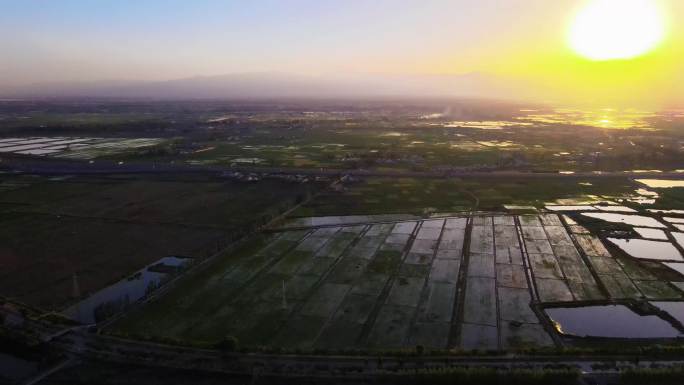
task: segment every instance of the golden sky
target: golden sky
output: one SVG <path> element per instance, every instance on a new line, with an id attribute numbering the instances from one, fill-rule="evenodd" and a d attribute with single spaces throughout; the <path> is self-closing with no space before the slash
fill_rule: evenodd
<path id="1" fill-rule="evenodd" d="M 684 30 L 681 25 L 684 14 L 684 1 L 653 1 L 661 11 L 664 23 L 663 28 L 664 32 L 662 41 L 650 51 L 633 58 L 613 60 L 597 61 L 583 57 L 572 49 L 568 41 L 574 17 L 583 7 L 593 1 L 579 1 L 572 10 L 550 20 L 550 25 L 541 25 L 541 29 L 527 31 L 528 35 L 517 35 L 482 48 L 482 52 L 473 54 L 473 61 L 467 64 L 472 70 L 495 74 L 510 80 L 515 84 L 520 84 L 519 88 L 523 96 L 546 100 L 577 104 L 636 105 L 646 108 L 656 108 L 671 105 L 684 106 L 684 92 L 681 87 L 684 83 Z M 458 60 L 456 55 L 451 59 L 456 67 Z M 440 66 L 442 71 L 448 68 L 447 64 Z"/>
<path id="2" fill-rule="evenodd" d="M 569 103 L 660 107 L 672 104 L 684 106 L 684 74 L 684 0 L 251 0 L 148 0 L 66 0 L 55 2 L 36 0 L 8 0 L 0 2 L 0 49 L 4 54 L 0 66 L 0 87 L 46 82 L 83 82 L 105 80 L 139 80 L 152 81 L 226 74 L 273 72 L 335 78 L 347 74 L 380 75 L 456 75 L 476 72 L 491 77 L 491 96 L 509 99 L 529 99 Z M 641 1 L 656 4 L 664 19 L 664 38 L 655 49 L 641 56 L 625 60 L 595 61 L 583 58 L 570 48 L 568 34 L 576 15 L 589 4 L 598 1 Z M 613 17 L 606 17 L 606 28 L 610 30 L 611 21 L 620 16 L 620 8 Z"/>

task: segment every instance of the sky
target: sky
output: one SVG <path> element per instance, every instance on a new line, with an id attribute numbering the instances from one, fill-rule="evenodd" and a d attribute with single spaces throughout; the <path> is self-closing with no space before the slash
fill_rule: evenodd
<path id="1" fill-rule="evenodd" d="M 653 51 L 635 59 L 597 62 L 580 57 L 568 45 L 568 31 L 576 13 L 592 0 L 212 0 L 0 0 L 0 88 L 47 82 L 76 82 L 125 80 L 156 81 L 190 77 L 240 73 L 278 72 L 334 78 L 342 74 L 387 75 L 452 75 L 476 72 L 489 75 L 501 82 L 515 85 L 520 98 L 570 101 L 597 100 L 609 103 L 654 104 L 679 104 L 684 95 L 672 85 L 683 84 L 684 33 L 678 25 L 684 21 L 684 0 L 645 0 L 657 3 L 665 18 L 665 38 Z"/>

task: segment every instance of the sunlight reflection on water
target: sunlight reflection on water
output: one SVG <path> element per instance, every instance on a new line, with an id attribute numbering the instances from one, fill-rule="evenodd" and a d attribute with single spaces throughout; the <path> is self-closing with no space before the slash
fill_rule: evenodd
<path id="1" fill-rule="evenodd" d="M 529 122 L 545 124 L 555 124 L 576 125 L 610 129 L 633 129 L 652 130 L 654 129 L 649 122 L 649 119 L 659 116 L 653 112 L 634 110 L 623 110 L 605 109 L 591 110 L 569 109 L 556 109 L 550 112 L 542 113 L 536 112 L 517 117 L 518 120 Z"/>

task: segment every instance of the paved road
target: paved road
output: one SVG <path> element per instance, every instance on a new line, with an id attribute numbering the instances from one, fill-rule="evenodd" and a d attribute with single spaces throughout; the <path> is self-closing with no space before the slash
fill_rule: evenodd
<path id="1" fill-rule="evenodd" d="M 674 172 L 634 172 L 630 171 L 590 172 L 579 172 L 572 174 L 553 172 L 499 171 L 444 171 L 374 170 L 357 169 L 353 170 L 322 168 L 242 167 L 189 165 L 184 163 L 167 163 L 145 162 L 123 163 L 99 160 L 94 162 L 66 160 L 50 158 L 34 158 L 11 156 L 0 157 L 0 170 L 11 172 L 21 172 L 34 174 L 53 175 L 75 174 L 79 175 L 136 174 L 193 173 L 219 174 L 234 171 L 246 173 L 336 177 L 347 175 L 359 177 L 406 177 L 451 178 L 485 177 L 502 178 L 555 178 L 578 179 L 607 178 L 617 177 L 650 178 L 684 179 L 684 173 Z"/>
<path id="2" fill-rule="evenodd" d="M 370 378 L 390 371 L 459 366 L 502 368 L 508 369 L 561 367 L 576 368 L 588 375 L 614 374 L 618 368 L 648 367 L 652 365 L 663 366 L 684 365 L 684 357 L 677 359 L 652 360 L 642 359 L 637 362 L 633 356 L 605 356 L 583 357 L 551 356 L 525 356 L 511 355 L 474 357 L 468 356 L 385 357 L 371 356 L 346 356 L 284 355 L 249 353 L 223 353 L 212 350 L 187 348 L 133 341 L 78 331 L 74 331 L 54 341 L 55 345 L 77 357 L 95 359 L 124 364 L 133 364 L 248 375 L 257 370 L 263 375 L 322 377 L 335 376 L 347 376 L 353 378 Z M 595 369 L 601 367 L 606 369 Z"/>
<path id="3" fill-rule="evenodd" d="M 637 361 L 636 357 L 623 355 L 574 357 L 546 355 L 538 356 L 512 354 L 495 356 L 434 356 L 396 357 L 369 355 L 350 356 L 338 355 L 301 355 L 250 353 L 231 353 L 214 350 L 175 346 L 131 340 L 89 332 L 88 327 L 61 327 L 45 321 L 25 320 L 23 326 L 66 355 L 66 359 L 35 378 L 39 380 L 74 362 L 96 360 L 117 364 L 195 370 L 207 372 L 236 374 L 249 376 L 258 372 L 259 376 L 280 377 L 334 378 L 369 379 L 394 371 L 446 367 L 481 367 L 511 369 L 540 369 L 552 367 L 576 368 L 587 376 L 615 376 L 619 369 L 642 367 L 684 365 L 684 357 L 654 360 L 643 357 Z M 0 307 L 0 314 L 19 316 L 20 312 Z"/>

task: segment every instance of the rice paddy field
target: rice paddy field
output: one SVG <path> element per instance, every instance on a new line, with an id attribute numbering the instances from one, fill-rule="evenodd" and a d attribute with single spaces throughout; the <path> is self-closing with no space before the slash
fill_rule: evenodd
<path id="1" fill-rule="evenodd" d="M 652 258 L 638 259 L 623 253 L 573 219 L 578 215 L 549 213 L 531 215 L 475 214 L 423 219 L 392 218 L 371 216 L 310 223 L 295 221 L 259 239 L 234 254 L 225 256 L 198 274 L 187 277 L 163 297 L 133 311 L 108 328 L 108 332 L 125 336 L 176 340 L 191 343 L 216 343 L 231 335 L 244 347 L 264 346 L 323 351 L 411 349 L 420 346 L 431 349 L 500 350 L 558 347 L 613 338 L 668 343 L 684 334 L 684 274 Z M 625 323 L 623 333 L 611 334 L 611 315 Z M 602 316 L 602 320 L 591 323 L 583 320 Z"/>
<path id="2" fill-rule="evenodd" d="M 0 154 L 13 154 L 55 157 L 73 159 L 83 159 L 87 160 L 124 153 L 138 149 L 150 148 L 163 142 L 163 139 L 149 138 L 106 138 L 84 137 L 18 137 L 14 138 L 0 138 Z"/>

